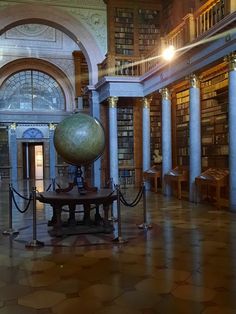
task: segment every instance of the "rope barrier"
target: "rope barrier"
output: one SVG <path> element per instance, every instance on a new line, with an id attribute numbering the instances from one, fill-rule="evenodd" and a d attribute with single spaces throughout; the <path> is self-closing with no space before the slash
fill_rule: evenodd
<path id="1" fill-rule="evenodd" d="M 143 193 L 143 187 L 140 187 L 140 189 L 137 195 L 134 200 L 130 203 L 127 202 L 124 197 L 122 193 L 121 194 L 121 190 L 120 193 L 121 201 L 125 206 L 130 207 L 135 207 L 140 201 L 142 197 Z"/>
<path id="2" fill-rule="evenodd" d="M 52 184 L 50 184 L 46 190 L 47 193 L 51 188 Z"/>
<path id="3" fill-rule="evenodd" d="M 21 198 L 25 200 L 31 200 L 31 194 L 30 197 L 26 197 L 22 195 L 18 192 L 11 186 L 12 191 L 16 194 Z"/>
<path id="4" fill-rule="evenodd" d="M 15 198 L 14 193 L 12 193 L 12 199 L 15 206 L 17 210 L 21 213 L 25 213 L 28 209 L 30 205 L 32 198 L 32 196 L 30 196 L 30 198 L 21 197 L 24 199 L 24 200 L 28 200 L 28 202 L 25 208 L 26 209 L 21 210 L 18 205 Z M 21 198 L 20 194 L 18 192 L 17 195 L 19 195 Z"/>

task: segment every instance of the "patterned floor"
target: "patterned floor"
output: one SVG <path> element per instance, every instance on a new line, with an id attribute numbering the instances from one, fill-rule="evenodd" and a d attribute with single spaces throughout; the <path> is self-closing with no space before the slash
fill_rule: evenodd
<path id="1" fill-rule="evenodd" d="M 128 242 L 122 243 L 111 241 L 117 237 L 117 223 L 114 223 L 114 232 L 110 234 L 83 234 L 60 238 L 50 238 L 47 222 L 51 215 L 51 209 L 37 202 L 37 240 L 44 242 L 44 248 L 28 249 L 24 246 L 32 241 L 32 214 L 31 209 L 21 214 L 13 205 L 13 228 L 19 231 L 19 235 L 15 237 L 0 235 L 0 314 L 159 314 L 236 314 L 236 215 L 225 210 L 216 210 L 211 204 L 198 205 L 172 198 L 167 198 L 152 192 L 147 193 L 147 220 L 154 228 L 144 231 L 136 227 L 143 222 L 143 207 L 141 202 L 136 208 L 122 207 L 121 239 Z M 8 229 L 8 182 L 0 181 L 0 224 L 1 232 Z M 20 184 L 15 188 L 23 195 L 29 195 L 29 186 Z M 125 196 L 129 201 L 134 198 L 137 191 L 125 190 Z M 16 196 L 17 203 L 22 210 L 25 206 L 27 201 Z M 47 188 L 37 182 L 39 191 Z"/>

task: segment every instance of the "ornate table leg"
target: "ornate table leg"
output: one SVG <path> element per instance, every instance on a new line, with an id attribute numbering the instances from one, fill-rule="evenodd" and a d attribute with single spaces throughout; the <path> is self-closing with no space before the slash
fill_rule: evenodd
<path id="1" fill-rule="evenodd" d="M 73 226 L 75 226 L 76 225 L 75 212 L 76 205 L 72 204 L 74 205 L 70 204 L 72 205 L 69 205 L 69 214 L 68 225 Z"/>
<path id="2" fill-rule="evenodd" d="M 111 233 L 113 229 L 113 227 L 110 223 L 109 218 L 108 220 L 109 208 L 109 204 L 103 204 L 104 216 L 103 224 L 104 228 L 104 232 L 107 233 Z"/>
<path id="3" fill-rule="evenodd" d="M 85 204 L 84 207 L 84 215 L 83 222 L 85 225 L 89 225 L 91 224 L 90 213 L 90 206 L 89 204 Z"/>

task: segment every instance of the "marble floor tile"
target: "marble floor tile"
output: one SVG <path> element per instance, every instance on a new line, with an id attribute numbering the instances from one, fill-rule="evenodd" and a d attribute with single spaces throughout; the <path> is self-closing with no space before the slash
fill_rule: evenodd
<path id="1" fill-rule="evenodd" d="M 21 306 L 22 305 L 36 309 L 41 309 L 48 308 L 52 307 L 61 302 L 66 298 L 64 294 L 47 290 L 40 290 L 34 292 L 18 298 L 18 302 Z"/>
<path id="2" fill-rule="evenodd" d="M 26 249 L 25 244 L 32 240 L 32 210 L 22 215 L 13 209 L 13 226 L 21 231 L 17 237 L 0 236 L 0 314 L 171 314 L 236 314 L 236 249 L 236 215 L 226 210 L 215 210 L 213 206 L 206 204 L 195 204 L 147 191 L 147 217 L 153 228 L 145 231 L 136 228 L 143 220 L 143 208 L 141 202 L 136 208 L 127 209 L 122 206 L 122 237 L 128 241 L 124 244 L 112 242 L 117 235 L 118 225 L 114 222 L 114 232 L 110 234 L 83 234 L 64 237 L 50 237 L 47 222 L 51 217 L 52 211 L 49 205 L 37 204 L 38 218 L 37 224 L 38 230 L 37 236 L 39 241 L 44 241 L 46 246 L 36 249 Z M 6 230 L 8 223 L 6 208 L 8 204 L 8 190 L 3 188 L 0 192 L 0 231 Z M 138 193 L 136 189 L 126 189 L 124 196 L 131 200 Z M 65 219 L 67 214 L 63 214 Z"/>

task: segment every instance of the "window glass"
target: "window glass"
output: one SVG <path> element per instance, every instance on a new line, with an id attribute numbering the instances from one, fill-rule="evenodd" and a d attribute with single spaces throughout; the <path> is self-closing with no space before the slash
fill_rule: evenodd
<path id="1" fill-rule="evenodd" d="M 62 90 L 59 84 L 50 76 L 42 72 L 33 70 L 28 70 L 16 73 L 7 79 L 2 85 L 0 89 L 0 110 L 8 110 L 31 111 L 48 111 L 65 110 L 65 98 Z"/>

